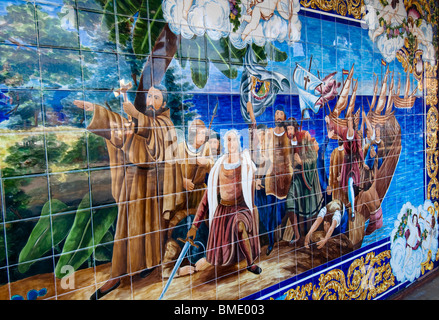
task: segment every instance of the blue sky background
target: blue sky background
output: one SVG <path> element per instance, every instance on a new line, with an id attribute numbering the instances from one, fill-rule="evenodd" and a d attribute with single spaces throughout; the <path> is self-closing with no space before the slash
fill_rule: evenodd
<path id="1" fill-rule="evenodd" d="M 320 15 L 321 19 L 302 12 L 299 17 L 302 23 L 301 40 L 289 46 L 285 43 L 274 42 L 275 46 L 281 50 L 288 53 L 288 59 L 283 62 L 269 62 L 269 69 L 282 73 L 292 82 L 292 72 L 297 62 L 308 69 L 311 56 L 312 60 L 311 71 L 316 75 L 318 70 L 322 78 L 333 72 L 337 72 L 335 78 L 342 83 L 342 69 L 349 70 L 354 64 L 354 78 L 359 80 L 358 95 L 372 95 L 373 87 L 377 76 L 381 77 L 385 70 L 381 63 L 382 56 L 369 37 L 368 32 L 361 24 L 346 20 L 338 19 Z M 242 68 L 238 68 L 238 75 L 236 79 L 230 80 L 218 71 L 214 66 L 210 64 L 210 75 L 206 86 L 202 89 L 194 89 L 199 92 L 208 92 L 239 93 L 239 86 Z M 401 77 L 401 83 L 405 84 L 406 74 L 399 60 L 395 59 L 386 65 L 394 72 L 394 81 L 396 87 L 398 78 Z M 182 73 L 190 81 L 190 69 L 187 65 Z M 293 84 L 291 90 L 291 94 L 297 94 L 297 90 Z M 412 84 L 416 84 L 414 77 L 410 75 Z M 402 85 L 401 90 L 405 90 Z"/>

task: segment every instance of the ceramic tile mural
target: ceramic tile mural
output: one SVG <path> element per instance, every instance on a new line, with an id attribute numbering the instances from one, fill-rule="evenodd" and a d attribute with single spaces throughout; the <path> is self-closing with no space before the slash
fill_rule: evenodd
<path id="1" fill-rule="evenodd" d="M 121 300 L 192 299 L 384 299 L 438 266 L 438 75 L 438 0 L 355 0 L 351 1 L 285 0 L 0 0 L 0 144 L 1 148 L 0 299 L 114 299 Z"/>

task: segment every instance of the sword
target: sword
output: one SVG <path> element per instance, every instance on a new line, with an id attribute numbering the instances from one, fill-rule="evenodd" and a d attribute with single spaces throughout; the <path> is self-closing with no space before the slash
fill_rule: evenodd
<path id="1" fill-rule="evenodd" d="M 160 294 L 159 300 L 161 300 L 167 291 L 176 273 L 187 253 L 191 245 L 197 248 L 199 246 L 195 244 L 191 238 L 184 240 L 180 238 L 177 239 L 180 241 L 185 242 L 185 244 L 183 247 L 182 251 L 179 256 L 177 260 L 169 278 L 165 286 L 162 291 L 161 296 Z"/>

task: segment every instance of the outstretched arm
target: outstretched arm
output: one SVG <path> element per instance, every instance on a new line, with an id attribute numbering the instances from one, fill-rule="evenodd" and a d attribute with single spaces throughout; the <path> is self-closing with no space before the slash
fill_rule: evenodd
<path id="1" fill-rule="evenodd" d="M 337 225 L 337 221 L 334 219 L 333 218 L 331 226 L 326 234 L 324 239 L 320 240 L 317 244 L 317 248 L 320 249 L 323 247 L 330 238 L 332 235 Z"/>
<path id="2" fill-rule="evenodd" d="M 94 111 L 94 104 L 90 102 L 81 100 L 74 100 L 73 103 L 75 106 L 86 111 Z"/>
<path id="3" fill-rule="evenodd" d="M 311 227 L 311 228 L 307 234 L 305 238 L 305 242 L 304 243 L 306 248 L 309 248 L 310 239 L 314 231 L 316 231 L 319 226 L 323 221 L 323 218 L 319 216 L 315 221 Z"/>
<path id="4" fill-rule="evenodd" d="M 194 0 L 185 0 L 181 1 L 183 2 L 183 17 L 186 21 L 188 17 L 188 13 L 192 5 L 193 1 Z"/>

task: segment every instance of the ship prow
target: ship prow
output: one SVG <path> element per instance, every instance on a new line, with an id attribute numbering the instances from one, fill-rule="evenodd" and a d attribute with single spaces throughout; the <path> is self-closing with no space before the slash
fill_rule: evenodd
<path id="1" fill-rule="evenodd" d="M 407 97 L 399 98 L 400 81 L 395 92 L 394 90 L 393 73 L 392 75 L 390 85 L 387 84 L 388 78 L 390 74 L 389 70 L 387 69 L 383 79 L 377 105 L 374 110 L 372 105 L 366 116 L 369 122 L 375 130 L 379 125 L 381 139 L 385 152 L 382 164 L 378 170 L 376 177 L 376 189 L 381 202 L 384 199 L 389 187 L 398 162 L 401 150 L 401 128 L 395 116 L 395 112 L 392 107 L 402 99 L 406 99 L 404 103 L 408 103 Z M 376 96 L 378 81 L 375 86 L 373 99 L 375 100 Z M 406 97 L 409 89 L 406 88 Z"/>
<path id="2" fill-rule="evenodd" d="M 335 124 L 339 126 L 343 126 L 347 127 L 347 116 L 344 118 L 340 118 L 340 114 L 346 109 L 345 115 L 352 115 L 354 119 L 354 124 L 357 128 L 359 126 L 361 114 L 361 110 L 359 109 L 355 112 L 354 112 L 358 86 L 358 80 L 353 79 L 354 65 L 352 65 L 347 78 L 344 82 L 339 96 L 336 104 L 333 110 L 328 115 Z M 351 85 L 355 82 L 353 87 L 352 94 L 350 94 Z M 335 135 L 334 138 L 338 138 Z"/>
<path id="3" fill-rule="evenodd" d="M 404 105 L 410 105 L 412 95 L 407 94 L 404 98 L 398 98 L 400 85 L 394 92 L 393 75 L 387 69 L 380 86 L 379 85 L 378 76 L 374 86 L 372 99 L 367 116 L 360 107 L 355 113 L 355 101 L 358 87 L 353 77 L 353 66 L 348 77 L 341 90 L 339 98 L 335 107 L 328 115 L 330 119 L 335 125 L 347 127 L 347 120 L 351 115 L 354 120 L 354 127 L 360 137 L 364 136 L 359 124 L 362 116 L 366 124 L 377 132 L 379 127 L 379 134 L 372 141 L 366 143 L 376 143 L 380 149 L 380 157 L 382 161 L 377 169 L 373 184 L 373 190 L 371 194 L 375 194 L 374 201 L 378 201 L 380 207 L 388 191 L 399 161 L 402 148 L 401 139 L 401 128 L 397 120 L 393 106 L 395 103 L 399 103 L 404 99 Z M 361 227 L 357 225 L 357 221 L 364 221 L 355 217 L 355 221 L 350 221 L 350 227 L 359 232 L 350 232 L 349 238 L 354 245 L 361 245 L 364 235 Z M 366 222 L 372 213 L 367 211 L 359 213 Z M 357 199 L 363 199 L 360 195 L 364 192 L 368 192 L 369 189 L 362 189 Z M 346 109 L 344 118 L 340 118 L 340 113 Z M 335 134 L 332 139 L 340 139 Z M 350 95 L 350 88 L 352 84 L 353 91 Z M 364 204 L 359 200 L 358 207 Z M 390 84 L 387 83 L 390 78 L 391 80 Z"/>

